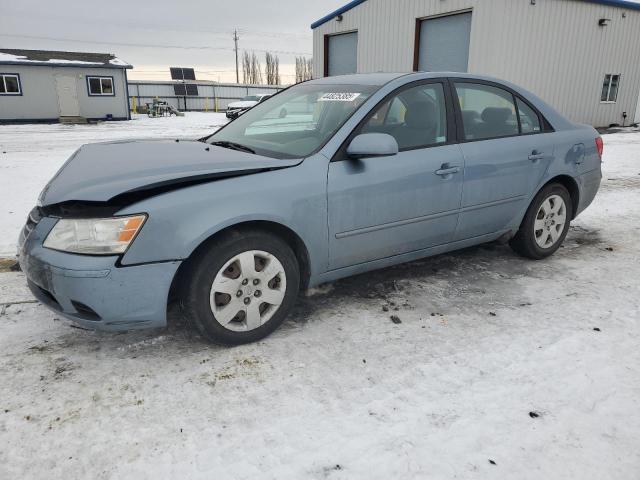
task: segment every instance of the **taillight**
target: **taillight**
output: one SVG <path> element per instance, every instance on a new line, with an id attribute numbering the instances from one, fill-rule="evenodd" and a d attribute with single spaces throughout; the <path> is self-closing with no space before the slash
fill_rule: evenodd
<path id="1" fill-rule="evenodd" d="M 601 160 L 602 160 L 603 150 L 603 142 L 601 137 L 597 137 L 595 140 L 595 142 L 597 149 L 598 154 Z"/>

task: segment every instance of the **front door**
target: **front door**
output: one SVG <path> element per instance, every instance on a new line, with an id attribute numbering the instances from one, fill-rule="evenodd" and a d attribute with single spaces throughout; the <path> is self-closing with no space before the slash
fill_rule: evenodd
<path id="1" fill-rule="evenodd" d="M 398 143 L 400 152 L 394 156 L 358 159 L 340 157 L 329 164 L 328 187 L 330 269 L 336 269 L 419 250 L 450 242 L 455 230 L 461 198 L 463 165 L 459 145 L 448 143 L 453 134 L 453 126 L 447 112 L 451 100 L 443 83 L 435 81 L 416 84 L 400 89 L 374 109 L 368 120 L 353 134 L 378 132 L 392 135 Z"/>
<path id="2" fill-rule="evenodd" d="M 58 99 L 60 115 L 62 117 L 69 116 L 71 117 L 80 115 L 80 112 L 78 98 L 76 77 L 72 75 L 57 74 L 55 77 L 56 84 L 56 88 Z"/>
<path id="3" fill-rule="evenodd" d="M 553 158 L 554 149 L 552 134 L 544 133 L 544 121 L 533 108 L 507 90 L 488 83 L 478 83 L 460 80 L 454 83 L 462 125 L 461 148 L 465 159 L 464 184 L 460 216 L 454 240 L 461 240 L 498 232 L 506 227 L 526 205 L 534 188 L 538 185 Z"/>

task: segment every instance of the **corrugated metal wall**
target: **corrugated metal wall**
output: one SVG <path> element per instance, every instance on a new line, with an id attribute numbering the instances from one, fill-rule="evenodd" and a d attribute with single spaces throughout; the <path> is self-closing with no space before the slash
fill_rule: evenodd
<path id="1" fill-rule="evenodd" d="M 314 30 L 314 72 L 321 75 L 324 58 L 324 35 L 358 29 L 358 72 L 411 71 L 413 64 L 416 19 L 472 9 L 472 21 L 468 71 L 506 79 L 531 90 L 573 120 L 600 126 L 623 122 L 622 112 L 628 112 L 627 123 L 633 120 L 640 90 L 640 12 L 577 0 L 537 0 L 533 6 L 530 0 L 369 0 L 344 14 L 341 22 L 332 19 Z M 600 94 L 605 73 L 622 74 L 617 103 L 600 103 Z M 598 27 L 599 18 L 611 19 L 609 26 Z"/>
<path id="2" fill-rule="evenodd" d="M 138 106 L 153 102 L 156 97 L 183 111 L 214 111 L 217 105 L 218 111 L 224 111 L 229 103 L 239 100 L 247 95 L 263 93 L 275 93 L 284 87 L 269 85 L 248 85 L 189 82 L 198 85 L 198 96 L 187 96 L 185 106 L 185 97 L 175 95 L 174 88 L 174 82 L 167 81 L 163 82 L 143 81 L 130 80 L 128 90 L 132 106 L 135 97 L 135 102 Z"/>

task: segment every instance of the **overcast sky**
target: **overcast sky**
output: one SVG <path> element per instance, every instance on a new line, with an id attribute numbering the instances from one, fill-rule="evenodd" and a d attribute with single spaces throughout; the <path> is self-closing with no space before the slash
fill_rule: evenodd
<path id="1" fill-rule="evenodd" d="M 311 57 L 312 49 L 311 23 L 348 2 L 348 0 L 280 0 L 276 1 L 256 0 L 182 0 L 178 1 L 146 0 L 113 0 L 97 3 L 78 0 L 0 0 L 0 47 L 11 48 L 104 52 L 113 53 L 135 66 L 129 77 L 136 79 L 169 79 L 168 66 L 196 67 L 196 78 L 235 82 L 235 60 L 232 37 L 234 28 L 239 29 L 239 50 L 256 51 L 264 65 L 264 50 L 270 50 L 279 55 L 284 83 L 292 81 L 294 59 L 297 54 Z"/>

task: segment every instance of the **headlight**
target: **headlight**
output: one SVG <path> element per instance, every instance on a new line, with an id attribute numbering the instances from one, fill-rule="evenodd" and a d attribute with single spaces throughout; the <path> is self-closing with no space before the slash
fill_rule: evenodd
<path id="1" fill-rule="evenodd" d="M 100 255 L 119 254 L 124 252 L 139 232 L 146 219 L 146 215 L 131 216 L 96 219 L 61 219 L 57 222 L 44 241 L 44 247 L 73 253 Z"/>

